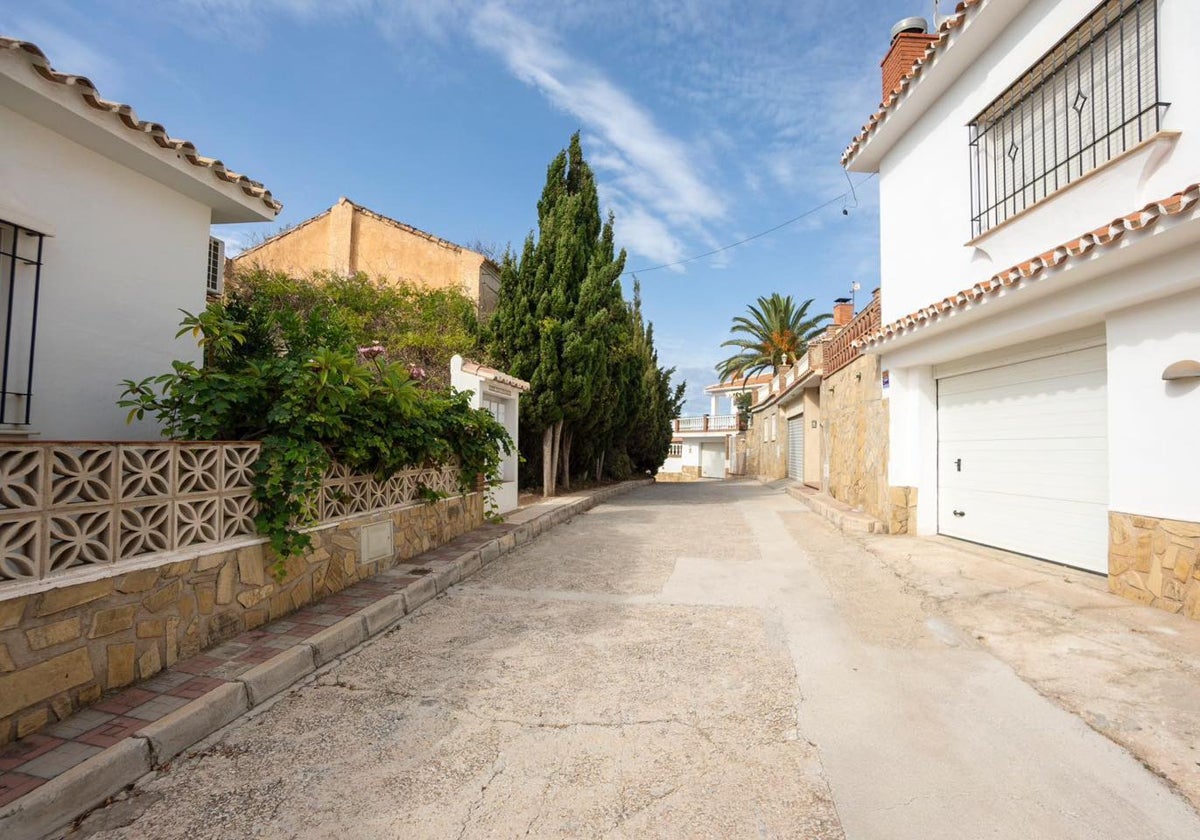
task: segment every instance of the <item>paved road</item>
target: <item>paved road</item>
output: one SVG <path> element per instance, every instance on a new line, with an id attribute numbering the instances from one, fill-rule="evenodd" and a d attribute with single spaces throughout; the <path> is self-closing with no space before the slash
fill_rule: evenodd
<path id="1" fill-rule="evenodd" d="M 778 492 L 751 483 L 652 486 L 608 503 L 536 540 L 435 601 L 309 685 L 237 726 L 217 743 L 136 789 L 136 794 L 88 817 L 83 833 L 106 838 L 696 837 L 909 838 L 1195 839 L 1200 833 L 1198 814 L 1132 757 L 1042 696 L 878 565 L 871 556 Z"/>

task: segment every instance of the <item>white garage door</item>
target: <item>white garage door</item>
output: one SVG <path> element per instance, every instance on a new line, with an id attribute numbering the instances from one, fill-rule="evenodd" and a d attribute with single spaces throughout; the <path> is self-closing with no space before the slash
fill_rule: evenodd
<path id="1" fill-rule="evenodd" d="M 787 428 L 788 438 L 788 476 L 792 481 L 803 482 L 804 446 L 804 423 L 803 414 L 801 416 L 789 419 Z"/>
<path id="2" fill-rule="evenodd" d="M 701 473 L 702 477 L 725 478 L 725 445 L 721 443 L 702 443 L 701 448 Z"/>
<path id="3" fill-rule="evenodd" d="M 1107 431 L 1105 347 L 1099 346 L 950 377 L 938 379 L 938 417 L 939 529 L 941 533 L 1097 572 L 1107 571 Z"/>

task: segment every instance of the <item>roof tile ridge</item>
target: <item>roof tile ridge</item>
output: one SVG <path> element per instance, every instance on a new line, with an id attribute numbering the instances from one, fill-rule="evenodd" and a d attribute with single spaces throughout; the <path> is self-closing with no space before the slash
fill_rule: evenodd
<path id="1" fill-rule="evenodd" d="M 890 114 L 903 95 L 919 77 L 925 67 L 948 43 L 953 31 L 963 25 L 968 14 L 971 10 L 984 4 L 987 0 L 963 0 L 955 7 L 955 13 L 949 16 L 938 26 L 935 39 L 929 42 L 924 52 L 901 78 L 894 90 L 884 97 L 876 111 L 870 116 L 859 132 L 851 141 L 840 157 L 843 168 L 856 156 L 862 145 Z"/>
<path id="2" fill-rule="evenodd" d="M 1179 216 L 1200 204 L 1200 182 L 1196 182 L 1163 199 L 1149 202 L 1142 208 L 1033 257 L 998 272 L 989 279 L 898 318 L 855 340 L 854 347 L 863 347 L 900 334 L 910 327 L 937 319 L 943 314 L 981 300 L 1044 274 L 1065 267 L 1069 262 L 1086 257 L 1098 248 L 1107 248 L 1117 244 L 1129 233 L 1146 233 L 1165 216 Z"/>
<path id="3" fill-rule="evenodd" d="M 217 159 L 203 157 L 195 153 L 195 146 L 188 141 L 170 137 L 162 124 L 139 120 L 133 107 L 127 104 L 104 99 L 89 77 L 63 73 L 54 69 L 45 53 L 34 43 L 0 35 L 0 48 L 19 52 L 32 69 L 45 80 L 73 89 L 87 105 L 95 110 L 113 115 L 129 130 L 149 135 L 161 149 L 189 149 L 192 154 L 186 156 L 190 164 L 211 170 L 219 180 L 238 185 L 246 195 L 259 199 L 277 214 L 283 205 L 275 199 L 262 183 L 227 168 Z"/>

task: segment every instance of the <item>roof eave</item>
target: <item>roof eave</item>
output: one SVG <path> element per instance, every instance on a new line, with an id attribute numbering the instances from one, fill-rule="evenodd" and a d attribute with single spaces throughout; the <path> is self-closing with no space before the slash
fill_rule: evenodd
<path id="1" fill-rule="evenodd" d="M 939 26 L 939 39 L 931 44 L 925 55 L 901 81 L 900 90 L 884 101 L 843 153 L 842 164 L 849 171 L 861 173 L 878 172 L 884 157 L 914 124 L 998 38 L 1003 30 L 1031 0 L 1007 0 L 1003 4 L 986 0 L 969 0 L 958 5 L 956 12 Z"/>
<path id="2" fill-rule="evenodd" d="M 188 197 L 212 209 L 212 223 L 268 221 L 274 219 L 283 206 L 259 183 L 229 169 L 219 160 L 202 156 L 190 142 L 170 137 L 160 125 L 139 120 L 132 107 L 102 99 L 88 78 L 58 73 L 35 45 L 0 37 L 0 101 L 15 112 Z"/>

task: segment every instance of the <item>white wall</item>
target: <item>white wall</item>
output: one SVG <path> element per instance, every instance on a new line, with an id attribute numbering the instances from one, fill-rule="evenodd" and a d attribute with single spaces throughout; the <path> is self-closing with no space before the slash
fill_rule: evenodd
<path id="1" fill-rule="evenodd" d="M 1195 79 L 1200 78 L 1200 4 L 1192 0 L 1161 0 L 1159 25 L 1160 99 L 1172 103 L 1164 118 L 1163 129 L 1182 132 L 1176 141 L 1118 163 L 1101 175 L 1080 183 L 979 242 L 979 247 L 969 247 L 971 209 L 968 123 L 1096 7 L 1096 0 L 1033 0 L 886 155 L 880 167 L 881 255 L 883 321 L 887 323 L 1143 206 L 1149 201 L 1165 197 L 1200 179 L 1200 95 L 1196 94 Z M 979 17 L 1003 12 L 984 7 Z M 938 72 L 935 64 L 926 75 Z"/>
<path id="2" fill-rule="evenodd" d="M 455 354 L 450 361 L 451 386 L 460 391 L 471 393 L 469 404 L 474 408 L 484 408 L 486 401 L 505 403 L 502 422 L 513 442 L 513 451 L 503 459 L 501 466 L 501 483 L 498 487 L 489 488 L 488 495 L 496 512 L 502 514 L 517 509 L 519 505 L 518 466 L 519 453 L 516 448 L 519 430 L 519 391 L 509 386 L 488 381 L 463 370 L 463 356 Z"/>
<path id="3" fill-rule="evenodd" d="M 1190 521 L 1200 521 L 1200 405 L 1200 379 L 1166 382 L 1161 379 L 1162 370 L 1172 363 L 1184 359 L 1200 360 L 1200 290 L 1116 313 L 1107 321 L 1108 355 L 1110 462 L 1110 510 Z"/>
<path id="4" fill-rule="evenodd" d="M 53 227 L 54 236 L 45 240 L 37 330 L 31 429 L 42 439 L 158 439 L 157 427 L 150 421 L 125 425 L 125 410 L 116 407 L 122 379 L 139 379 L 169 371 L 173 359 L 200 359 L 193 339 L 174 339 L 183 309 L 196 313 L 205 306 L 206 258 L 211 216 L 210 208 L 88 150 L 0 106 L 0 218 L 18 222 L 25 218 L 39 219 Z"/>

